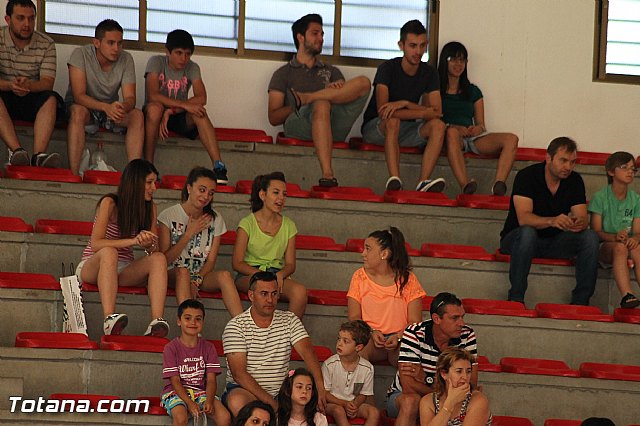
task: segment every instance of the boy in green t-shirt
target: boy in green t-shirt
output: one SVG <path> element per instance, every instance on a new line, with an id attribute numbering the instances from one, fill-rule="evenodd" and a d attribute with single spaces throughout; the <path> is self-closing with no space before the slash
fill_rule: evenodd
<path id="1" fill-rule="evenodd" d="M 637 171 L 634 157 L 628 152 L 615 152 L 606 160 L 605 167 L 609 184 L 597 192 L 590 201 L 588 209 L 591 214 L 591 227 L 599 236 L 602 243 L 600 249 L 600 260 L 605 263 L 612 264 L 614 279 L 622 296 L 620 304 L 621 308 L 634 308 L 640 305 L 640 300 L 631 291 L 631 287 L 628 260 L 630 256 L 635 266 L 636 281 L 640 282 L 640 195 L 633 190 L 629 188 Z"/>

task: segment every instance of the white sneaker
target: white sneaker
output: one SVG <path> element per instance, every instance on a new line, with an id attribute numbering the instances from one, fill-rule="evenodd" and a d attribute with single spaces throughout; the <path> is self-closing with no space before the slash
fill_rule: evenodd
<path id="1" fill-rule="evenodd" d="M 128 318 L 126 314 L 121 314 L 115 313 L 108 316 L 104 319 L 103 329 L 105 335 L 120 335 L 128 323 Z"/>
<path id="2" fill-rule="evenodd" d="M 395 176 L 391 176 L 387 181 L 385 187 L 387 191 L 394 191 L 401 190 L 403 189 L 403 185 L 402 181 L 399 177 Z"/>
<path id="3" fill-rule="evenodd" d="M 160 337 L 164 337 L 168 334 L 169 330 L 169 324 L 164 318 L 158 318 L 151 321 L 144 335 L 147 336 Z"/>

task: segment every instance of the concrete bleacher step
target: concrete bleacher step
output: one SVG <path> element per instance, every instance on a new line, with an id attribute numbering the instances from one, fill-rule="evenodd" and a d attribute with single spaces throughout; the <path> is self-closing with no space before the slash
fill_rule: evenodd
<path id="1" fill-rule="evenodd" d="M 124 399 L 132 399 L 142 395 L 158 395 L 162 387 L 161 375 L 162 355 L 156 353 L 46 349 L 10 348 L 0 348 L 0 375 L 7 371 L 21 372 L 25 386 L 24 398 L 36 399 L 40 396 L 58 392 L 73 393 L 90 393 L 116 395 Z M 635 382 L 504 373 L 480 372 L 480 382 L 491 403 L 491 410 L 494 415 L 507 415 L 527 417 L 537 425 L 542 425 L 546 418 L 583 418 L 594 415 L 610 417 L 619 425 L 629 424 L 638 419 L 637 401 L 640 394 L 640 389 Z M 384 407 L 385 391 L 396 371 L 388 366 L 376 366 L 375 389 L 376 401 L 379 406 Z M 49 424 L 43 419 L 9 413 L 5 410 L 0 412 L 0 422 L 5 425 L 31 418 L 39 424 Z M 70 415 L 63 415 L 59 420 L 85 424 L 89 421 L 94 422 L 92 417 L 75 418 Z M 153 419 L 156 423 L 145 422 L 140 424 L 170 424 L 163 421 L 169 417 L 153 416 L 135 416 L 136 420 Z M 218 376 L 218 394 L 223 389 L 224 373 Z M 121 424 L 130 424 L 127 415 L 110 415 L 123 420 Z M 226 369 L 226 360 L 222 356 L 221 365 Z M 291 362 L 292 368 L 302 363 Z M 535 400 L 536 404 L 522 402 Z M 132 382 L 131 377 L 138 378 Z M 109 423 L 105 417 L 104 423 Z"/>
<path id="2" fill-rule="evenodd" d="M 242 179 L 252 179 L 258 174 L 274 171 L 274 163 L 292 181 L 299 183 L 305 188 L 315 185 L 320 175 L 318 163 L 312 147 L 279 145 L 262 143 L 221 141 L 220 146 L 232 182 Z M 342 185 L 353 186 L 370 186 L 378 193 L 382 193 L 388 175 L 383 153 L 345 149 L 333 149 L 333 164 L 335 173 Z M 156 164 L 161 174 L 186 174 L 193 165 L 210 165 L 209 157 L 199 141 L 172 137 L 158 143 L 156 153 Z M 94 150 L 97 140 L 102 142 L 110 164 L 121 170 L 127 164 L 122 136 L 106 133 L 100 133 L 87 139 L 87 147 Z M 495 174 L 497 159 L 465 158 L 469 175 L 477 179 L 479 186 L 478 193 L 489 193 Z M 413 189 L 418 180 L 421 160 L 421 155 L 411 154 L 401 154 L 401 176 L 407 189 Z M 602 166 L 579 164 L 575 167 L 584 177 L 588 196 L 606 184 L 606 177 Z M 454 197 L 461 191 L 451 172 L 447 159 L 440 156 L 433 176 L 443 177 L 448 181 L 446 193 Z M 65 131 L 55 130 L 49 149 L 63 154 L 63 166 L 67 166 L 66 157 L 67 144 Z M 22 128 L 20 136 L 26 150 L 30 150 L 32 145 L 32 129 Z M 531 161 L 516 161 L 507 183 L 510 189 L 515 172 L 532 163 Z M 2 151 L 0 157 L 3 165 L 6 161 L 7 153 Z M 251 167 L 244 167 L 250 158 Z M 635 188 L 639 191 L 640 185 L 636 181 Z"/>
<path id="3" fill-rule="evenodd" d="M 16 373 L 5 373 L 7 374 L 6 378 L 4 375 L 0 375 L 0 410 L 10 409 L 11 405 L 9 398 L 17 396 L 22 397 L 24 392 L 23 379 L 22 377 L 15 377 Z"/>

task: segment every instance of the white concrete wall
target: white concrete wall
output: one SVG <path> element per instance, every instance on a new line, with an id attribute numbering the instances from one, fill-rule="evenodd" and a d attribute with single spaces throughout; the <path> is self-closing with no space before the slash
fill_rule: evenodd
<path id="1" fill-rule="evenodd" d="M 640 110 L 640 86 L 634 85 L 592 82 L 595 2 L 583 0 L 442 0 L 441 5 L 439 46 L 451 40 L 462 41 L 470 51 L 470 79 L 481 87 L 485 95 L 486 117 L 489 129 L 497 131 L 512 131 L 520 136 L 521 146 L 545 147 L 552 138 L 563 134 L 577 139 L 582 150 L 606 152 L 623 149 L 639 155 L 637 123 Z M 267 120 L 267 86 L 272 73 L 281 63 L 272 61 L 240 59 L 197 55 L 193 58 L 201 65 L 209 97 L 208 109 L 216 126 L 262 128 L 274 136 L 279 129 L 270 126 Z M 57 90 L 64 94 L 67 84 L 66 60 L 75 46 L 59 45 Z M 138 77 L 138 105 L 144 100 L 143 73 L 148 57 L 156 52 L 134 52 Z M 341 67 L 347 78 L 362 74 L 373 78 L 375 70 L 371 68 Z M 359 133 L 359 120 L 354 127 L 354 134 Z"/>

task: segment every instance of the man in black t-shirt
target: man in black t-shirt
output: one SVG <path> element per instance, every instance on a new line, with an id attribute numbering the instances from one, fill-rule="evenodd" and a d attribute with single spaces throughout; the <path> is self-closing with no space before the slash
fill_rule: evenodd
<path id="1" fill-rule="evenodd" d="M 549 143 L 545 162 L 532 165 L 520 171 L 515 178 L 508 216 L 501 234 L 501 252 L 511 255 L 509 277 L 511 285 L 508 296 L 509 300 L 523 302 L 527 286 L 527 278 L 533 257 L 560 258 L 576 258 L 576 286 L 572 293 L 571 304 L 588 305 L 596 286 L 599 239 L 595 232 L 588 228 L 586 199 L 584 183 L 578 172 L 573 172 L 577 156 L 577 147 L 574 141 L 566 137 L 558 137 Z"/>
<path id="2" fill-rule="evenodd" d="M 424 152 L 420 177 L 416 190 L 426 192 L 440 192 L 444 190 L 445 182 L 443 178 L 429 179 L 443 146 L 445 125 L 442 119 L 442 105 L 438 75 L 436 69 L 421 61 L 428 44 L 425 26 L 420 21 L 412 20 L 403 25 L 400 32 L 399 48 L 403 51 L 403 56 L 386 61 L 378 67 L 374 81 L 374 92 L 363 118 L 362 134 L 366 142 L 384 146 L 388 170 L 390 176 L 386 184 L 386 190 L 399 190 L 404 187 L 399 176 L 399 147 L 426 147 Z"/>

